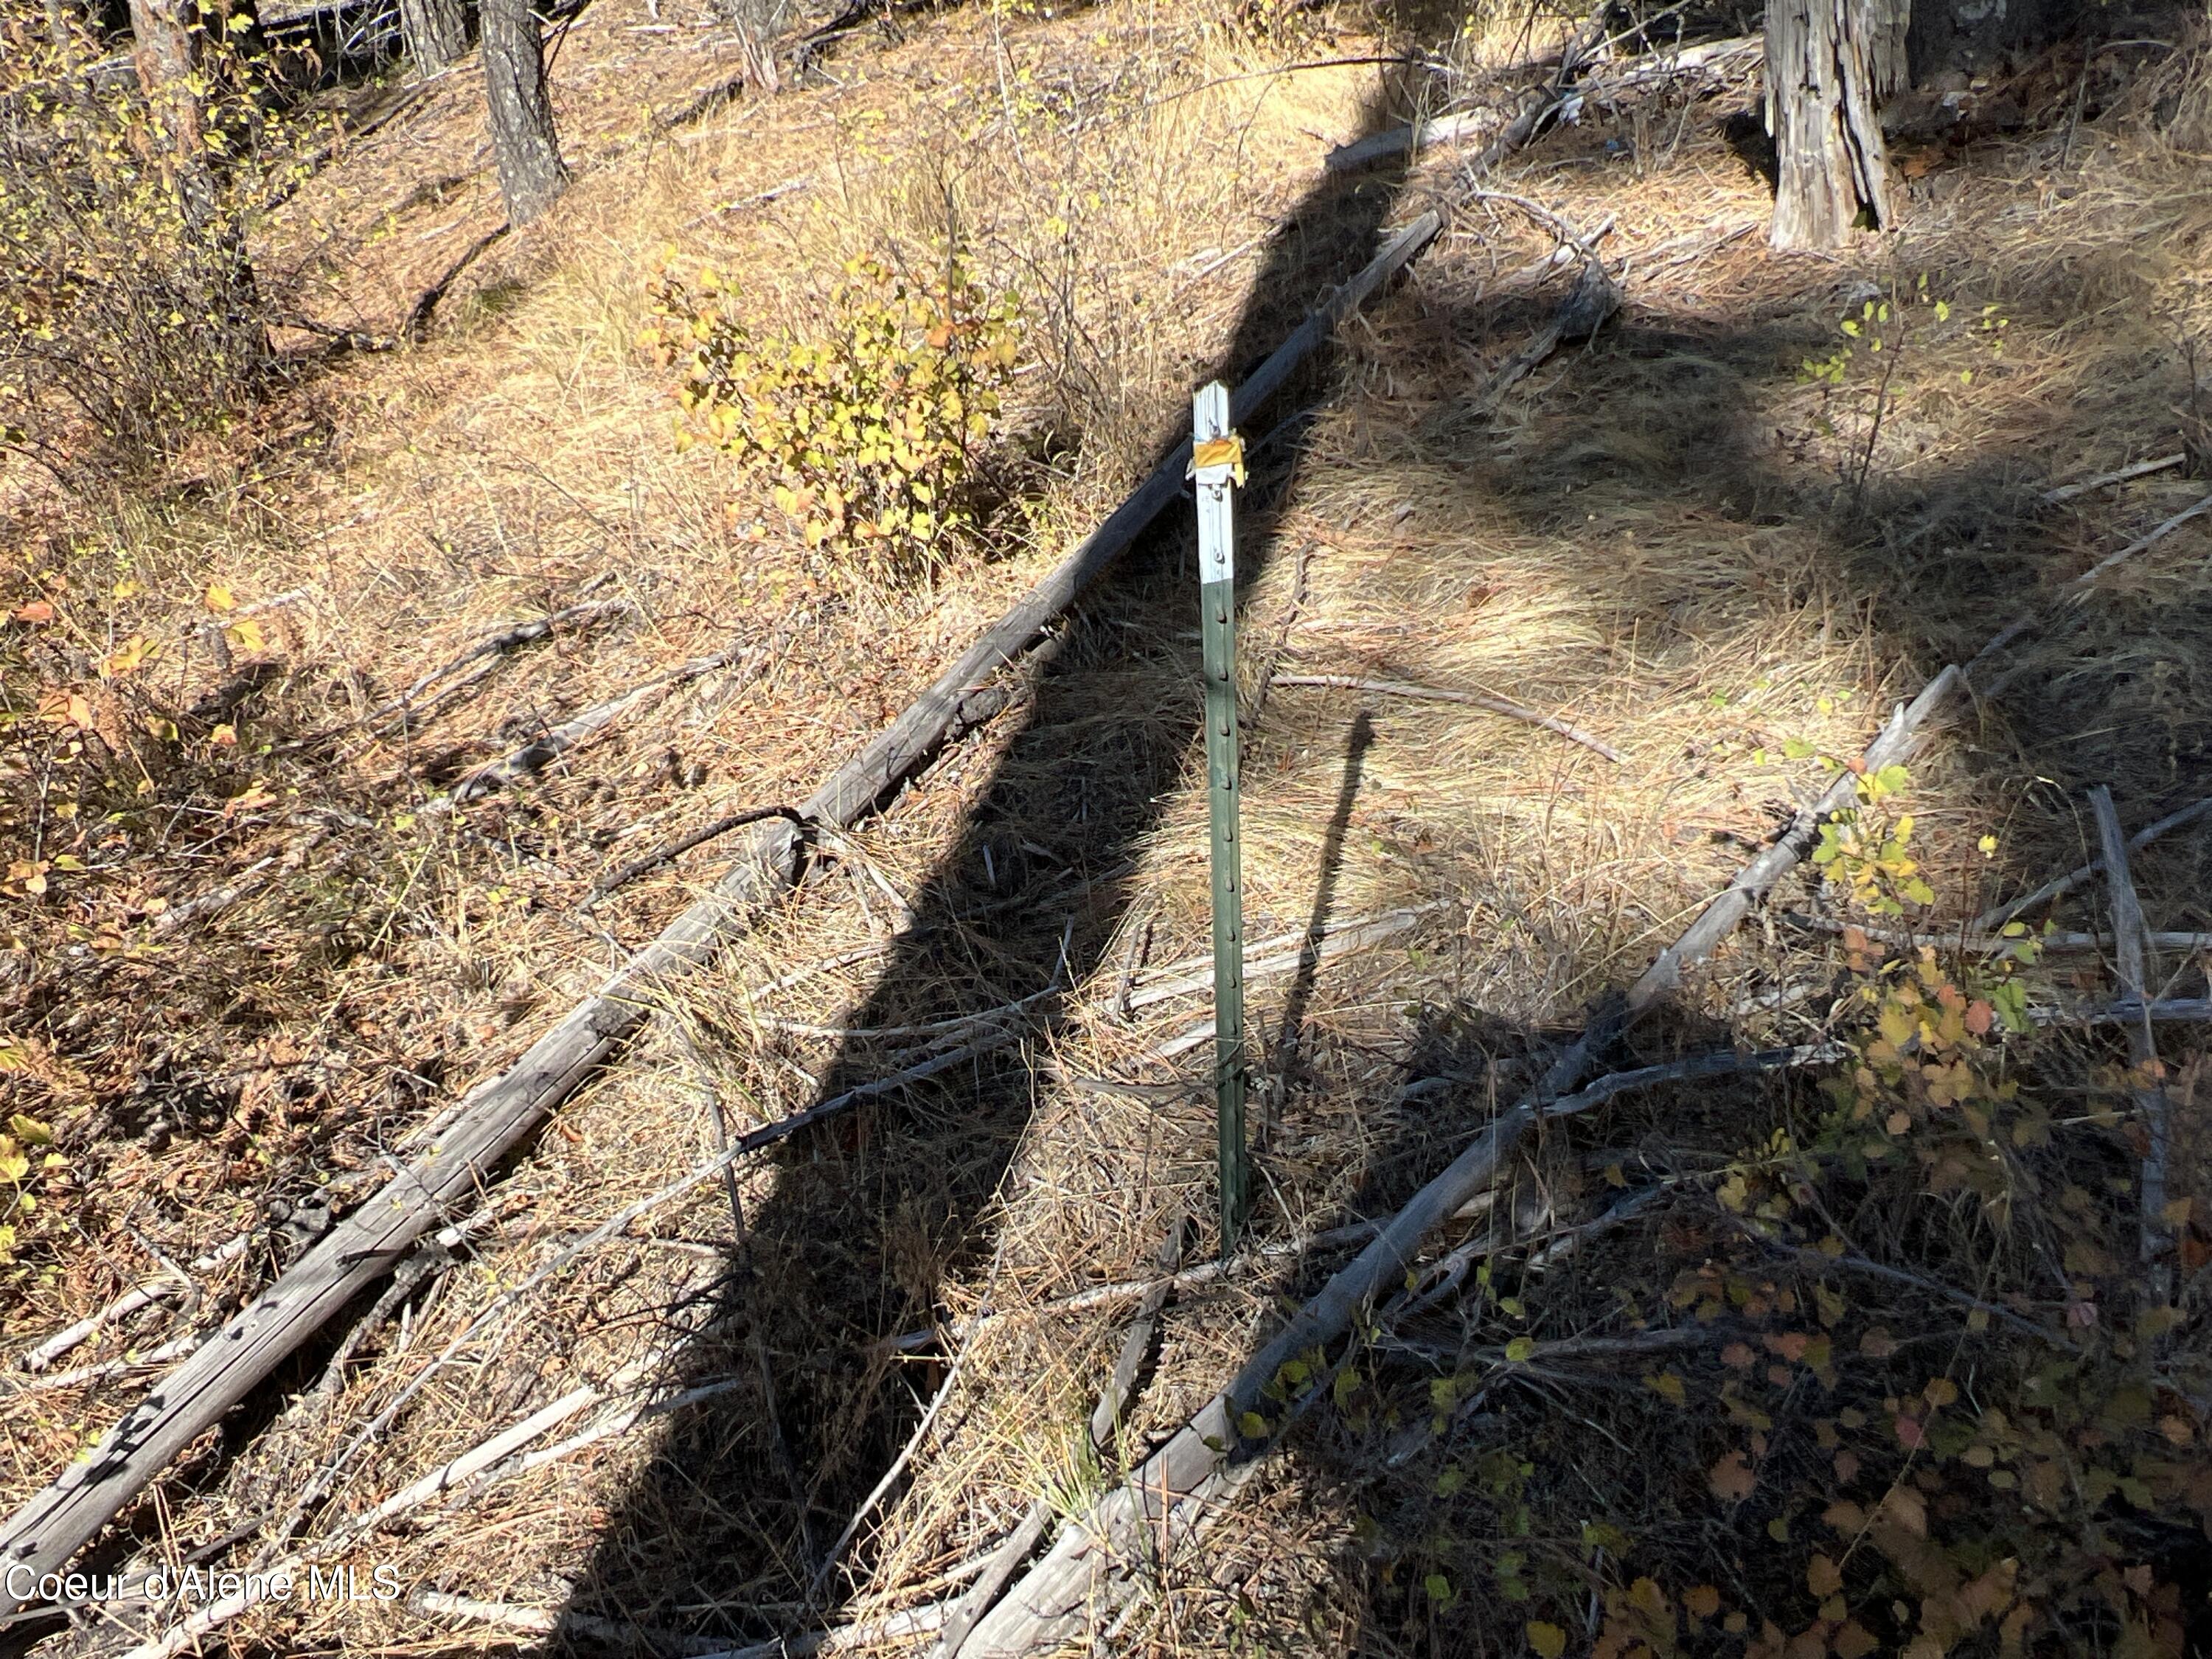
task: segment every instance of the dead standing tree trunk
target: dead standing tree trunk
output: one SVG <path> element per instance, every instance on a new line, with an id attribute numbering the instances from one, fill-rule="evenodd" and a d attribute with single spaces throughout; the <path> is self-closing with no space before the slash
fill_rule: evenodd
<path id="1" fill-rule="evenodd" d="M 481 9 L 482 46 L 489 127 L 509 222 L 520 228 L 541 216 L 564 191 L 569 177 L 561 158 L 547 86 L 540 24 L 527 0 L 484 0 Z"/>
<path id="2" fill-rule="evenodd" d="M 442 71 L 459 58 L 467 48 L 466 14 L 463 0 L 400 0 L 402 31 L 409 59 L 416 76 L 422 79 Z"/>
<path id="3" fill-rule="evenodd" d="M 1765 28 L 1766 120 L 1778 154 L 1777 200 L 1771 239 L 1777 249 L 1812 249 L 1839 246 L 1863 210 L 1879 228 L 1897 223 L 1899 193 L 1890 172 L 1875 108 L 1907 84 L 1905 40 L 1911 0 L 1768 0 Z"/>

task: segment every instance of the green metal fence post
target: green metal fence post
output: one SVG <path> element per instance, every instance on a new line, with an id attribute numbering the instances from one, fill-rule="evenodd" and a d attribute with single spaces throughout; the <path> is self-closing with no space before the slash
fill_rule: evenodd
<path id="1" fill-rule="evenodd" d="M 1243 954 L 1238 712 L 1235 669 L 1233 486 L 1244 482 L 1241 440 L 1231 428 L 1229 392 L 1217 381 L 1194 394 L 1192 475 L 1195 481 L 1199 532 L 1206 738 L 1209 779 L 1221 1245 L 1224 1256 L 1234 1248 L 1249 1213 L 1249 1172 L 1245 1115 L 1247 1087 Z"/>

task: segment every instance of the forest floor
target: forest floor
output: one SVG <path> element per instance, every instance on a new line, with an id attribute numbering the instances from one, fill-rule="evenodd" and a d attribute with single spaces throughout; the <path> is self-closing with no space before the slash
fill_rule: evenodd
<path id="1" fill-rule="evenodd" d="M 1237 1500 L 1141 1565 L 1135 1603 L 1097 1622 L 1111 1652 L 2212 1652 L 2212 1147 L 2202 1025 L 2160 1024 L 2148 1066 L 2124 1033 L 2065 1022 L 2118 997 L 2101 878 L 2046 913 L 2069 933 L 1993 954 L 1971 920 L 2095 856 L 2098 785 L 2130 833 L 2212 794 L 2212 514 L 2175 526 L 2088 589 L 2068 585 L 2212 489 L 2199 347 L 2212 337 L 2212 59 L 2198 21 L 2110 19 L 1899 139 L 1905 228 L 1830 258 L 1771 252 L 1755 68 L 1681 90 L 1589 103 L 1482 179 L 1589 236 L 1621 288 L 1618 314 L 1494 396 L 1492 375 L 1550 316 L 1573 276 L 1540 216 L 1467 191 L 1471 150 L 1332 173 L 1335 148 L 1460 94 L 1511 86 L 1554 25 L 1433 33 L 1323 14 L 1097 6 L 902 13 L 826 41 L 810 70 L 772 97 L 727 91 L 735 39 L 699 0 L 598 0 L 557 34 L 555 104 L 575 182 L 558 208 L 511 234 L 502 221 L 471 62 L 433 85 L 311 179 L 263 231 L 264 277 L 313 328 L 286 336 L 299 372 L 252 428 L 192 453 L 169 487 L 101 509 L 26 507 L 6 580 L 10 837 L 0 1115 L 50 1165 L 21 1176 L 0 1270 L 0 1499 L 11 1510 L 716 876 L 726 843 L 708 842 L 584 908 L 595 881 L 687 830 L 812 791 L 1117 503 L 1186 430 L 1190 391 L 1248 371 L 1393 228 L 1440 205 L 1436 244 L 1249 428 L 1240 503 L 1245 865 L 1259 1177 L 1250 1253 L 1185 1273 L 1102 1448 L 1085 1429 L 1157 1263 L 1175 1240 L 1187 1265 L 1217 1255 L 1197 608 L 1188 511 L 1176 507 L 1068 618 L 1015 696 L 709 967 L 409 1262 L 124 1512 L 106 1562 L 392 1568 L 402 1593 L 261 1606 L 203 1638 L 210 1651 L 459 1654 L 520 1648 L 696 1654 L 842 1628 L 840 1650 L 911 1651 L 1035 1501 L 1057 1522 L 1189 1415 L 1864 748 L 1897 704 L 2023 612 L 2035 623 L 1940 712 L 1903 777 L 1856 810 L 1908 842 L 1793 875 L 1606 1065 L 1840 1042 L 1841 1063 L 1644 1088 L 1547 1130 L 1482 1211 L 1434 1246 L 1447 1267 L 1381 1312 Z M 713 264 L 757 326 L 819 325 L 846 259 L 925 264 L 949 229 L 983 282 L 1020 298 L 1024 349 L 992 461 L 1011 503 L 927 588 L 838 580 L 710 445 L 678 451 L 672 374 L 637 343 L 662 269 Z M 974 1048 L 608 1236 L 593 1231 L 742 1129 Z M 2131 875 L 2152 929 L 2212 931 L 2212 817 L 2144 847 Z M 538 775 L 456 806 L 472 769 L 668 675 Z M 0 1635 L 45 1651 L 119 1651 L 173 1621 L 144 1605 Z M 377 1506 L 515 1424 L 533 1421 L 483 1473 L 375 1518 Z M 2162 1094 L 2167 1198 L 2148 1218 L 2141 1102 Z M 2150 993 L 2206 994 L 2195 941 L 2161 942 Z M 1510 700 L 1570 722 L 1595 745 L 1422 688 Z M 2059 501 L 2048 491 L 2169 454 L 2181 459 Z M 474 644 L 536 617 L 542 635 L 464 663 Z"/>

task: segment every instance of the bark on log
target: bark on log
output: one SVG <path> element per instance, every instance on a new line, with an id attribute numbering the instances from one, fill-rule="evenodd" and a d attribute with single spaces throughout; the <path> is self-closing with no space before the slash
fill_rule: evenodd
<path id="1" fill-rule="evenodd" d="M 702 965 L 797 878 L 802 837 L 798 827 L 780 818 L 756 825 L 744 854 L 709 893 L 525 1054 L 514 1067 L 472 1094 L 426 1151 L 282 1276 L 0 1529 L 0 1566 L 28 1565 L 30 1573 L 0 1572 L 0 1615 L 23 1607 L 39 1575 L 60 1568 L 171 1461 L 441 1219 L 445 1205 L 475 1187 L 647 1016 L 658 982 Z M 886 731 L 841 769 L 805 804 L 806 817 L 842 830 L 873 810 L 947 741 L 1005 704 L 1003 691 L 983 683 L 1030 642 L 1182 493 L 1190 451 L 1186 440 L 1125 503 L 960 659 Z M 1237 389 L 1233 418 L 1245 422 L 1348 313 L 1427 246 L 1441 228 L 1441 216 L 1429 211 L 1394 237 L 1359 275 L 1337 290 Z"/>
<path id="2" fill-rule="evenodd" d="M 963 1659 L 1020 1659 L 1080 1638 L 1088 1616 L 1135 1593 L 1132 1566 L 1187 1538 L 1259 1467 L 1271 1446 L 1243 1432 L 1242 1422 L 1268 1406 L 1263 1393 L 1285 1364 L 1338 1339 L 1371 1298 L 1401 1280 L 1425 1237 L 1487 1188 L 1552 1103 L 1576 1087 L 1599 1048 L 1679 986 L 1683 968 L 1710 955 L 1766 890 L 1812 849 L 1820 820 L 1851 801 L 1859 775 L 1846 771 L 1813 807 L 1802 811 L 1781 841 L 1749 865 L 1630 988 L 1619 1012 L 1601 1022 L 1555 1061 L 1541 1081 L 1410 1201 L 1352 1263 L 1337 1273 L 1212 1401 L 1119 1486 L 1067 1527 L 1042 1560 L 972 1632 Z M 1900 759 L 1911 750 L 1918 728 L 1959 682 L 1958 670 L 1948 667 L 1892 720 L 1865 752 L 1869 772 Z"/>
<path id="3" fill-rule="evenodd" d="M 548 90 L 540 27 L 529 0 L 485 0 L 481 9 L 482 46 L 489 123 L 505 204 L 512 224 L 526 226 L 544 213 L 564 191 L 570 177 L 561 158 Z"/>
<path id="4" fill-rule="evenodd" d="M 1905 84 L 1905 27 L 1909 10 L 1906 0 L 1768 0 L 1765 27 L 1766 125 L 1776 143 L 1778 172 L 1771 242 L 1778 249 L 1817 249 L 1840 246 L 1864 209 L 1878 228 L 1893 228 L 1898 221 L 1899 193 L 1891 173 L 1875 106 Z"/>

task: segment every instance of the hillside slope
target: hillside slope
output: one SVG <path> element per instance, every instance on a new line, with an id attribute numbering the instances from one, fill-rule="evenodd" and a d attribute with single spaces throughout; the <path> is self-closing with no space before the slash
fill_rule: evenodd
<path id="1" fill-rule="evenodd" d="M 1903 236 L 1784 258 L 1765 248 L 1753 71 L 1586 103 L 1472 177 L 1473 146 L 1332 173 L 1332 150 L 1442 99 L 1518 91 L 1563 25 L 1142 6 L 897 13 L 826 42 L 809 73 L 773 97 L 727 90 L 742 59 L 692 0 L 598 0 L 561 37 L 553 72 L 576 185 L 526 233 L 501 226 L 471 65 L 348 146 L 264 228 L 256 257 L 314 325 L 286 337 L 301 371 L 252 431 L 108 512 L 28 508 L 7 593 L 14 803 L 2 1091 L 63 1161 L 23 1172 L 4 1286 L 13 1509 L 635 948 L 705 889 L 731 854 L 718 839 L 591 903 L 595 883 L 688 832 L 745 809 L 791 806 L 848 757 L 1103 516 L 1186 429 L 1192 388 L 1235 378 L 1392 229 L 1432 205 L 1444 234 L 1249 429 L 1240 502 L 1247 902 L 1260 1165 L 1256 1254 L 1183 1272 L 1102 1449 L 1085 1431 L 1165 1243 L 1211 1262 L 1208 883 L 1192 544 L 1180 504 L 1007 674 L 1008 705 L 852 834 L 822 836 L 800 887 L 707 969 L 400 1269 L 131 1506 L 99 1550 L 116 1564 L 390 1567 L 399 1594 L 264 1603 L 180 1627 L 150 1605 L 20 1628 L 39 1650 L 746 1650 L 848 1626 L 841 1650 L 912 1650 L 1035 1504 L 1048 1531 L 1082 1515 L 1537 1076 L 1882 723 L 2020 613 L 1925 746 L 1603 1069 L 1711 1051 L 1824 1048 L 1820 1067 L 1662 1080 L 1547 1127 L 1350 1346 L 1312 1356 L 1254 1439 L 1282 1437 L 1200 1536 L 1165 1534 L 1125 1608 L 1100 1593 L 1093 1641 L 1111 1651 L 2174 1653 L 2206 1650 L 2211 1428 L 2199 1025 L 2160 1023 L 2147 1063 L 2083 1021 L 2119 996 L 2101 881 L 2051 914 L 2103 939 L 1973 948 L 1969 922 L 2098 848 L 2086 792 L 2107 785 L 2129 831 L 2212 794 L 2204 517 L 2188 517 L 2086 590 L 2068 586 L 2203 501 L 2209 90 L 2201 28 L 2160 13 L 1967 91 L 1983 113 L 1901 148 L 1915 210 Z M 678 447 L 674 369 L 640 343 L 658 273 L 710 267 L 753 330 L 819 337 L 848 260 L 921 271 L 948 239 L 1018 305 L 1022 350 L 987 459 L 996 508 L 926 584 L 862 580 L 810 552 L 762 484 L 709 445 Z M 1622 291 L 1589 339 L 1499 382 L 1572 280 L 1560 233 L 1591 241 Z M 2148 925 L 2206 931 L 2206 818 L 2131 860 Z M 720 1139 L 917 1070 L 928 1072 L 642 1213 L 631 1206 L 701 1168 Z M 541 772 L 458 805 L 475 769 L 644 687 Z M 2197 939 L 2164 939 L 2148 990 L 2205 994 Z M 2168 1207 L 2142 1214 L 2142 1124 L 2168 1119 Z M 2055 500 L 2048 492 L 2169 454 L 2177 463 Z"/>

